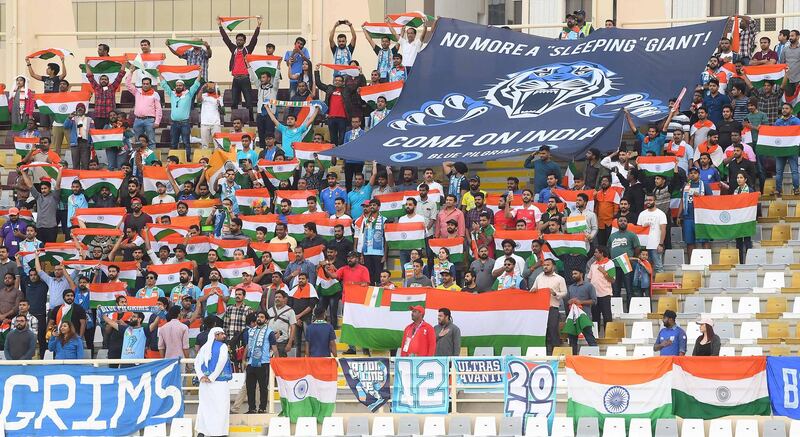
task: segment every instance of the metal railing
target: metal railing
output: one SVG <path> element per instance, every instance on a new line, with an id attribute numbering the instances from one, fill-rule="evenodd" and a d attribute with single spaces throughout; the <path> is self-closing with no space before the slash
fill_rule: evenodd
<path id="1" fill-rule="evenodd" d="M 74 36 L 79 38 L 84 37 L 139 37 L 146 36 L 175 38 L 179 36 L 183 37 L 204 36 L 219 36 L 219 29 L 213 29 L 211 30 L 192 30 L 182 31 L 178 30 L 168 31 L 65 31 L 43 32 L 35 33 L 34 37 L 45 37 Z M 298 28 L 290 29 L 264 29 L 260 30 L 260 35 L 300 35 L 303 31 Z M 255 30 L 237 30 L 236 33 L 242 33 L 246 35 L 252 35 Z"/>

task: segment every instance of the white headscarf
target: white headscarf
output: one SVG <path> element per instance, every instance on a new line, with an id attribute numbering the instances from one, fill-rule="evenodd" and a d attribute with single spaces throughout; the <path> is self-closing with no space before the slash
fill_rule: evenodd
<path id="1" fill-rule="evenodd" d="M 215 337 L 217 333 L 222 333 L 224 332 L 223 328 L 215 327 L 209 331 L 207 340 L 203 345 L 199 351 L 197 357 L 201 359 L 199 361 L 207 365 L 205 366 L 211 367 L 209 363 L 212 357 L 212 351 L 213 345 L 215 341 Z"/>

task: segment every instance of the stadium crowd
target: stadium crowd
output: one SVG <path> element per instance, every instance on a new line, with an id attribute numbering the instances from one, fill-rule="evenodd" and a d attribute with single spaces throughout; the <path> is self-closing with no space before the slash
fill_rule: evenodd
<path id="1" fill-rule="evenodd" d="M 531 154 L 500 194 L 481 189 L 481 177 L 462 162 L 445 162 L 441 168 L 394 168 L 376 163 L 338 162 L 318 153 L 300 156 L 294 145 L 306 141 L 337 146 L 360 137 L 388 115 L 387 98 L 378 96 L 373 107 L 361 98 L 359 87 L 405 80 L 431 33 L 428 21 L 395 29 L 378 39 L 366 28 L 362 44 L 352 23 L 338 20 L 329 33 L 330 48 L 335 65 L 356 67 L 356 75 L 335 68 L 332 83 L 324 83 L 303 38 L 298 37 L 275 71 L 255 75 L 246 57 L 257 52 L 261 19 L 252 36 L 230 36 L 220 21 L 219 30 L 227 48 L 232 100 L 228 109 L 215 82 L 206 76 L 213 51 L 203 40 L 177 56 L 202 69 L 192 86 L 149 76 L 130 61 L 115 76 L 86 74 L 95 98 L 89 109 L 80 103 L 63 124 L 36 112 L 30 81 L 42 81 L 45 94 L 70 90 L 64 63 L 48 63 L 44 74 L 37 74 L 28 57 L 29 77 L 19 76 L 9 91 L 11 121 L 17 137 L 39 139 L 19 165 L 14 204 L 0 230 L 1 318 L 6 359 L 30 359 L 51 350 L 56 359 L 82 358 L 86 347 L 96 356 L 95 325 L 100 324 L 109 358 L 188 357 L 205 343 L 212 328 L 223 327 L 235 364 L 247 367 L 249 411 L 257 411 L 254 393 L 257 381 L 264 389 L 269 355 L 335 356 L 343 283 L 354 282 L 383 287 L 431 287 L 464 293 L 485 293 L 514 287 L 551 293 L 547 332 L 547 350 L 560 345 L 560 310 L 577 304 L 602 327 L 611 320 L 611 296 L 650 296 L 654 273 L 663 271 L 663 252 L 671 246 L 671 227 L 680 226 L 688 252 L 711 242 L 695 238 L 693 197 L 762 191 L 773 161 L 754 152 L 743 131 L 756 141 L 760 125 L 800 125 L 791 101 L 800 89 L 800 31 L 781 30 L 777 46 L 762 36 L 757 50 L 755 22 L 743 16 L 738 52 L 724 37 L 699 78 L 687 111 L 670 110 L 669 117 L 641 132 L 626 112 L 636 142 L 606 153 L 592 147 L 577 164 L 554 161 L 546 146 Z M 157 312 L 103 312 L 90 303 L 95 284 L 122 283 L 122 264 L 135 262 L 132 279 L 108 306 L 127 307 L 130 300 L 156 299 Z M 64 186 L 67 169 L 120 170 L 124 175 L 115 191 L 105 186 L 89 196 L 80 177 Z M 213 172 L 213 157 L 196 160 L 210 169 L 180 184 L 172 171 L 203 149 L 221 149 L 235 157 Z M 120 236 L 96 232 L 86 218 L 86 208 L 124 208 Z M 430 353 L 459 354 L 457 329 L 443 308 Z M 782 82 L 755 87 L 742 66 L 787 63 Z M 123 129 L 123 146 L 106 148 L 105 160 L 96 153 L 90 129 Z M 797 154 L 775 159 L 776 195 L 781 195 L 785 165 L 789 164 L 794 195 L 800 194 Z M 393 246 L 391 227 L 419 224 L 424 235 L 418 247 Z M 670 174 L 651 176 L 637 166 L 637 156 L 675 157 Z M 581 38 L 593 30 L 580 11 L 570 15 L 563 39 Z M 186 150 L 184 162 L 172 151 L 164 164 L 158 157 L 156 128 L 168 125 L 170 150 Z M 86 269 L 59 262 L 47 250 L 66 241 Z M 230 132 L 243 134 L 236 146 L 213 140 L 223 129 L 226 110 L 235 111 Z M 226 263 L 250 260 L 254 270 L 242 269 L 235 285 L 226 286 Z M 355 55 L 365 44 L 379 59 L 366 78 Z M 133 96 L 132 112 L 116 108 L 122 86 Z M 169 181 L 147 182 L 152 167 L 168 167 Z M 268 172 L 282 161 L 294 165 L 283 178 Z M 748 237 L 736 239 L 742 263 L 751 242 Z M 242 197 L 242 190 L 264 189 L 269 197 Z M 58 175 L 51 175 L 33 164 L 58 164 Z M 276 98 L 287 82 L 290 105 Z M 655 347 L 663 353 L 683 351 L 660 342 Z M 200 127 L 200 148 L 190 136 L 191 128 Z M 142 54 L 151 54 L 151 40 L 141 40 Z M 161 229 L 177 231 L 180 236 L 158 237 Z M 109 56 L 111 48 L 100 43 L 97 55 Z M 179 277 L 165 289 L 162 275 Z M 590 329 L 582 331 L 590 345 L 595 341 Z M 276 46 L 267 42 L 264 53 L 272 56 Z M 570 343 L 577 348 L 577 335 L 569 335 Z M 206 200 L 211 208 L 195 207 Z"/>

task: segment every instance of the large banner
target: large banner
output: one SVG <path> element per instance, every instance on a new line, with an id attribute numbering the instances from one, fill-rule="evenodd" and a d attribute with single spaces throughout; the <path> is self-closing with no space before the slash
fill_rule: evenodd
<path id="1" fill-rule="evenodd" d="M 504 386 L 504 363 L 502 357 L 452 357 L 457 388 L 466 392 L 479 393 L 484 393 L 503 392 Z"/>
<path id="2" fill-rule="evenodd" d="M 395 373 L 393 389 L 392 408 L 392 413 L 433 414 L 447 414 L 449 405 L 449 357 L 398 357 L 395 361 Z"/>
<path id="3" fill-rule="evenodd" d="M 788 417 L 792 419 L 800 419 L 800 358 L 796 357 L 767 357 L 767 378 L 771 404 L 773 414 L 775 415 Z"/>
<path id="4" fill-rule="evenodd" d="M 20 366 L 0 366 L 0 385 L 3 389 L 0 423 L 4 423 L 5 435 L 10 436 L 118 436 L 135 434 L 145 426 L 168 422 L 177 417 L 182 417 L 184 411 L 180 367 L 177 359 L 159 361 L 122 369 L 76 365 Z"/>
<path id="5" fill-rule="evenodd" d="M 556 412 L 556 390 L 558 361 L 533 361 L 508 355 L 506 359 L 505 398 L 504 411 L 506 416 L 523 418 L 523 423 L 527 423 L 526 417 L 535 417 L 546 416 L 548 420 L 548 429 L 552 428 L 552 422 Z"/>
<path id="6" fill-rule="evenodd" d="M 666 118 L 668 100 L 677 96 L 682 88 L 693 90 L 709 56 L 715 51 L 726 20 L 694 25 L 659 29 L 599 29 L 580 40 L 562 41 L 441 17 L 430 42 L 417 58 L 413 71 L 391 113 L 378 125 L 359 138 L 334 150 L 336 156 L 361 161 L 376 160 L 384 164 L 431 165 L 447 161 L 477 162 L 534 151 L 544 145 L 550 146 L 556 156 L 572 158 L 593 146 L 606 150 L 618 146 L 623 120 L 621 109 L 626 108 L 637 121 L 654 121 Z"/>
<path id="7" fill-rule="evenodd" d="M 521 290 L 507 290 L 482 294 L 454 293 L 450 291 L 430 288 L 399 288 L 392 290 L 381 288 L 346 284 L 343 299 L 345 303 L 341 341 L 365 348 L 386 350 L 400 347 L 403 331 L 411 322 L 411 313 L 408 308 L 411 302 L 426 307 L 425 321 L 436 326 L 439 308 L 449 308 L 452 313 L 453 321 L 461 330 L 461 347 L 493 346 L 498 353 L 503 346 L 517 346 L 524 350 L 528 347 L 543 346 L 550 297 L 545 293 L 532 293 Z"/>
<path id="8" fill-rule="evenodd" d="M 390 400 L 389 372 L 390 366 L 389 358 L 341 358 L 339 362 L 348 385 L 358 401 L 362 404 L 369 408 L 370 412 L 375 412 Z"/>

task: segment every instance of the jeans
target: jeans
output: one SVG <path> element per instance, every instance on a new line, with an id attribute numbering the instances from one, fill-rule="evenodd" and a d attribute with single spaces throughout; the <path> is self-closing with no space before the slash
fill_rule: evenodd
<path id="1" fill-rule="evenodd" d="M 329 323 L 333 326 L 334 330 L 338 328 L 338 310 L 340 302 L 342 295 L 342 291 L 330 296 L 320 296 L 319 305 L 323 308 L 328 308 Z"/>
<path id="2" fill-rule="evenodd" d="M 659 273 L 664 271 L 663 266 L 663 253 L 659 254 L 657 249 L 647 249 L 649 257 L 649 259 L 651 262 L 655 273 Z"/>
<path id="3" fill-rule="evenodd" d="M 39 359 L 43 359 L 45 351 L 49 350 L 48 349 L 48 342 L 45 338 L 47 329 L 47 317 L 45 314 L 33 315 L 37 320 L 38 324 L 37 329 L 37 333 L 38 349 Z"/>
<path id="4" fill-rule="evenodd" d="M 752 246 L 752 237 L 743 237 L 741 238 L 736 238 L 735 240 L 736 246 L 739 251 L 739 260 L 740 264 L 745 264 L 746 253 Z"/>
<path id="5" fill-rule="evenodd" d="M 783 173 L 788 162 L 791 171 L 792 183 L 794 190 L 798 190 L 800 187 L 800 173 L 798 173 L 798 156 L 789 156 L 787 157 L 776 157 L 776 190 L 779 192 L 783 192 Z"/>
<path id="6" fill-rule="evenodd" d="M 154 118 L 141 118 L 137 117 L 133 124 L 134 138 L 138 139 L 139 136 L 143 134 L 147 136 L 150 149 L 155 149 L 156 145 L 155 128 L 155 122 Z"/>
<path id="7" fill-rule="evenodd" d="M 266 410 L 267 404 L 267 385 L 269 374 L 269 364 L 258 366 L 253 366 L 247 365 L 246 370 L 246 383 L 248 403 L 248 411 L 256 411 L 256 384 L 258 384 L 259 394 L 259 410 Z"/>
<path id="8" fill-rule="evenodd" d="M 187 162 L 191 162 L 191 144 L 190 140 L 191 124 L 188 120 L 184 121 L 172 121 L 172 124 L 170 128 L 171 138 L 171 149 L 177 149 L 178 147 L 179 141 L 183 143 L 186 151 L 186 158 Z"/>
<path id="9" fill-rule="evenodd" d="M 115 170 L 119 168 L 122 164 L 127 162 L 127 159 L 123 156 L 120 155 L 121 149 L 120 147 L 112 147 L 106 149 L 106 156 L 109 169 Z"/>
<path id="10" fill-rule="evenodd" d="M 303 343 L 304 338 L 305 328 L 307 322 L 303 321 L 302 325 L 297 323 L 295 326 L 295 338 L 294 345 L 296 349 L 295 357 L 302 357 L 304 352 Z M 300 322 L 300 319 L 297 320 Z"/>
<path id="11" fill-rule="evenodd" d="M 65 136 L 65 130 L 63 126 L 53 126 L 51 130 L 51 145 L 55 146 L 55 151 L 61 156 L 62 149 Z"/>
<path id="12" fill-rule="evenodd" d="M 766 157 L 762 155 L 757 155 L 757 166 L 759 187 L 759 191 L 763 193 L 767 174 L 766 169 Z M 753 180 L 752 184 L 756 183 Z"/>
<path id="13" fill-rule="evenodd" d="M 70 224 L 67 218 L 67 210 L 58 209 L 56 212 L 57 223 L 61 226 L 62 233 L 66 236 L 65 237 L 70 235 Z"/>
<path id="14" fill-rule="evenodd" d="M 347 128 L 347 119 L 340 117 L 328 117 L 327 123 L 329 128 L 330 138 L 330 142 L 337 146 L 343 144 L 344 140 L 344 135 Z"/>
<path id="15" fill-rule="evenodd" d="M 592 331 L 592 326 L 588 326 L 582 331 L 583 335 L 589 346 L 596 346 L 597 344 L 596 340 Z M 569 343 L 572 348 L 573 355 L 578 355 L 578 335 L 568 335 Z"/>
<path id="16" fill-rule="evenodd" d="M 40 240 L 45 243 L 56 242 L 57 238 L 58 230 L 58 226 L 50 228 L 39 227 L 37 230 L 37 235 Z"/>
<path id="17" fill-rule="evenodd" d="M 616 276 L 614 282 L 612 283 L 613 297 L 622 297 L 621 291 L 624 286 L 626 293 L 626 300 L 629 304 L 632 294 L 633 272 L 624 274 L 620 268 L 616 266 Z"/>
<path id="18" fill-rule="evenodd" d="M 368 270 L 370 274 L 370 283 L 374 285 L 378 283 L 380 279 L 380 273 L 384 268 L 381 255 L 364 255 L 364 265 Z"/>
<path id="19" fill-rule="evenodd" d="M 275 130 L 275 126 L 270 117 L 266 115 L 258 114 L 256 118 L 256 121 L 259 139 L 259 146 L 262 148 L 266 148 L 265 139 L 267 135 L 274 135 Z"/>
<path id="20" fill-rule="evenodd" d="M 560 315 L 558 307 L 550 307 L 548 313 L 546 333 L 546 346 L 548 355 L 552 355 L 553 348 L 561 345 L 561 342 L 559 329 Z"/>
<path id="21" fill-rule="evenodd" d="M 345 179 L 345 185 L 348 192 L 352 189 L 352 181 L 355 174 L 363 174 L 364 164 L 363 162 L 358 163 L 354 162 L 349 162 L 345 161 L 344 167 Z"/>
<path id="22" fill-rule="evenodd" d="M 607 323 L 612 321 L 611 302 L 611 296 L 606 296 L 602 297 L 597 297 L 597 305 L 592 306 L 592 320 L 598 323 L 598 333 L 601 326 L 605 331 L 605 327 Z M 601 321 L 601 316 L 602 318 L 602 324 Z"/>
<path id="23" fill-rule="evenodd" d="M 70 146 L 71 157 L 72 161 L 72 169 L 80 169 L 84 170 L 88 169 L 88 165 L 90 157 L 90 146 L 87 140 L 83 139 L 78 139 L 76 144 Z"/>
<path id="24" fill-rule="evenodd" d="M 249 77 L 245 75 L 240 76 L 234 76 L 232 82 L 231 90 L 232 96 L 232 109 L 237 109 L 242 101 L 242 96 L 244 96 L 245 107 L 247 107 L 250 114 L 250 118 L 252 121 L 252 109 L 254 105 L 252 100 L 251 89 L 252 91 L 251 84 Z"/>

